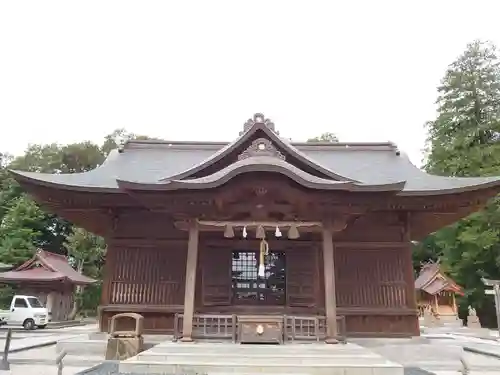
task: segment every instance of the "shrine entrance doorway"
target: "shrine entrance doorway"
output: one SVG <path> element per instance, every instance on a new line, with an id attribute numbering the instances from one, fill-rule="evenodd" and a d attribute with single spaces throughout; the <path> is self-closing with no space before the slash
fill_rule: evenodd
<path id="1" fill-rule="evenodd" d="M 269 251 L 265 258 L 265 270 L 263 274 L 259 275 L 259 251 L 245 250 L 232 250 L 231 272 L 232 282 L 232 305 L 239 305 L 266 306 L 285 306 L 287 301 L 286 284 L 286 256 L 284 251 Z"/>

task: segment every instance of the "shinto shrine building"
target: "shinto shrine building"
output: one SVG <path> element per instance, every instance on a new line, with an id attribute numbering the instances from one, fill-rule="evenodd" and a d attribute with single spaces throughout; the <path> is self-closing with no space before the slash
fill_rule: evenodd
<path id="1" fill-rule="evenodd" d="M 418 276 L 415 281 L 415 286 L 417 293 L 417 304 L 422 317 L 425 309 L 430 309 L 435 317 L 443 321 L 458 321 L 458 311 L 456 301 L 456 295 L 463 296 L 464 294 L 463 288 L 459 285 L 447 275 L 443 271 L 439 263 L 428 263 L 423 265 Z"/>
<path id="2" fill-rule="evenodd" d="M 4 272 L 0 272 L 0 283 L 11 284 L 15 285 L 18 293 L 37 296 L 40 300 L 47 308 L 50 321 L 64 321 L 68 319 L 73 305 L 73 293 L 76 286 L 85 286 L 97 281 L 82 275 L 72 268 L 68 261 L 67 257 L 42 250 L 37 250 L 33 257 L 18 267 L 12 270 Z"/>
<path id="3" fill-rule="evenodd" d="M 106 332 L 111 315 L 121 312 L 136 312 L 144 315 L 146 332 L 174 333 L 185 341 L 202 336 L 226 337 L 239 341 L 248 321 L 258 322 L 256 334 L 265 336 L 265 327 L 272 327 L 274 334 L 286 339 L 319 339 L 332 342 L 345 333 L 349 336 L 419 336 L 418 314 L 411 256 L 411 240 L 417 240 L 480 209 L 500 188 L 500 178 L 460 178 L 429 175 L 411 164 L 407 156 L 391 143 L 295 143 L 280 137 L 272 122 L 258 113 L 246 123 L 238 138 L 229 143 L 197 142 L 131 141 L 111 153 L 103 164 L 90 172 L 70 174 L 47 174 L 12 171 L 17 181 L 44 207 L 79 226 L 104 237 L 108 243 L 100 318 L 101 329 Z"/>

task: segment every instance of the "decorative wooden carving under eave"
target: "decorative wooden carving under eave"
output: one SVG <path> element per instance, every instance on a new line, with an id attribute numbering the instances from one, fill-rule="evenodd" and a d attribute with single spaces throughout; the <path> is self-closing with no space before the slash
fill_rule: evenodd
<path id="1" fill-rule="evenodd" d="M 275 157 L 285 161 L 285 156 L 280 152 L 275 147 L 270 140 L 263 138 L 258 139 L 254 140 L 250 146 L 238 156 L 238 160 L 242 160 L 251 157 L 260 156 L 264 156 Z"/>
<path id="2" fill-rule="evenodd" d="M 348 225 L 349 216 L 342 216 L 337 218 L 331 222 L 331 228 L 334 233 L 339 232 L 340 232 L 346 229 Z"/>

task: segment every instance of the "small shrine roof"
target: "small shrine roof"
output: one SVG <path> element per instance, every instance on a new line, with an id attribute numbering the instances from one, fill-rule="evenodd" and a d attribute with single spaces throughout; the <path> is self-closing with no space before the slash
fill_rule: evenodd
<path id="1" fill-rule="evenodd" d="M 424 265 L 421 270 L 418 277 L 415 281 L 415 287 L 417 290 L 421 290 L 429 294 L 434 295 L 439 293 L 445 291 L 453 292 L 458 294 L 463 295 L 463 289 L 450 278 L 443 273 L 439 264 L 437 263 L 430 263 Z"/>
<path id="2" fill-rule="evenodd" d="M 19 181 L 63 189 L 91 191 L 121 192 L 123 187 L 138 188 L 140 184 L 146 189 L 157 188 L 161 190 L 176 188 L 202 188 L 211 187 L 238 174 L 250 171 L 270 170 L 285 174 L 309 187 L 320 189 L 332 188 L 386 191 L 396 191 L 400 195 L 435 195 L 482 189 L 500 185 L 500 177 L 442 177 L 428 174 L 413 165 L 407 156 L 391 143 L 313 143 L 291 142 L 281 137 L 274 129 L 274 125 L 262 115 L 257 114 L 245 124 L 244 130 L 234 142 L 180 142 L 158 141 L 129 141 L 119 150 L 112 151 L 102 165 L 89 172 L 69 174 L 45 174 L 33 172 L 11 171 Z M 265 141 L 261 155 L 255 148 L 255 141 Z M 220 164 L 221 168 L 206 175 L 201 172 Z M 253 147 L 253 153 L 243 161 L 238 158 Z"/>
<path id="3" fill-rule="evenodd" d="M 96 280 L 90 278 L 82 275 L 72 268 L 68 261 L 67 257 L 42 250 L 38 250 L 32 259 L 29 260 L 14 270 L 0 273 L 0 282 L 21 282 L 25 281 L 40 282 L 63 281 L 68 281 L 77 285 L 93 284 Z"/>

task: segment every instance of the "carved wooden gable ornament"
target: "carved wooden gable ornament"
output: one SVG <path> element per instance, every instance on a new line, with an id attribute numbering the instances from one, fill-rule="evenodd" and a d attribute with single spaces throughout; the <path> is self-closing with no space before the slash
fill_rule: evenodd
<path id="1" fill-rule="evenodd" d="M 256 113 L 251 119 L 247 120 L 244 126 L 243 132 L 240 133 L 240 135 L 245 132 L 253 126 L 253 125 L 258 124 L 263 124 L 268 128 L 278 134 L 280 134 L 275 130 L 275 126 L 274 124 L 271 120 L 267 119 L 266 119 L 264 115 L 260 113 Z"/>
<path id="2" fill-rule="evenodd" d="M 262 156 L 275 157 L 285 161 L 285 156 L 280 152 L 277 149 L 269 139 L 265 138 L 258 138 L 253 141 L 249 147 L 238 156 L 238 160 L 242 160 L 250 157 L 257 156 Z M 256 113 L 255 115 L 244 124 L 243 132 L 240 133 L 240 136 L 251 128 L 257 124 L 261 124 L 277 134 L 280 134 L 275 130 L 275 126 L 273 122 L 260 113 Z"/>
<path id="3" fill-rule="evenodd" d="M 250 146 L 238 156 L 238 160 L 242 160 L 250 157 L 261 156 L 275 157 L 285 161 L 285 156 L 274 146 L 270 140 L 263 138 L 258 138 L 252 142 Z"/>

